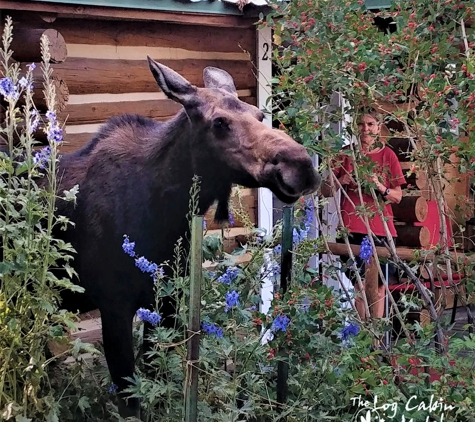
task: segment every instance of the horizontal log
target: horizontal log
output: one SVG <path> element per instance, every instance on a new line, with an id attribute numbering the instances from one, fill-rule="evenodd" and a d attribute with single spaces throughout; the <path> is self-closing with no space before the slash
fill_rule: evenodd
<path id="1" fill-rule="evenodd" d="M 163 23 L 159 25 L 152 22 L 122 21 L 115 21 L 80 19 L 82 20 L 58 18 L 53 27 L 61 32 L 68 44 L 88 44 L 101 45 L 157 47 L 207 52 L 229 52 L 240 53 L 247 50 L 254 58 L 256 47 L 256 33 L 254 28 L 235 28 L 230 32 L 228 28 L 220 27 L 205 27 L 197 25 L 184 26 L 171 23 Z M 49 24 L 45 22 L 42 27 L 48 28 Z M 34 25 L 41 26 L 40 22 Z"/>
<path id="2" fill-rule="evenodd" d="M 410 161 L 411 155 L 413 149 L 409 138 L 399 138 L 393 137 L 388 139 L 387 144 L 393 149 L 397 156 L 400 162 L 406 162 Z"/>
<path id="3" fill-rule="evenodd" d="M 80 104 L 72 104 L 68 105 L 62 115 L 67 118 L 68 124 L 90 124 L 101 123 L 113 116 L 128 113 L 138 114 L 159 120 L 166 120 L 174 116 L 183 107 L 172 100 L 164 100 L 127 101 L 114 103 L 109 102 Z"/>
<path id="4" fill-rule="evenodd" d="M 51 75 L 50 79 L 53 84 L 55 88 L 55 107 L 57 112 L 62 112 L 66 107 L 67 103 L 69 99 L 69 92 L 68 87 L 65 81 L 55 75 Z M 44 112 L 48 109 L 47 102 L 43 92 L 44 88 L 43 82 L 43 78 L 40 80 L 33 80 L 34 92 L 33 101 L 37 109 Z"/>
<path id="5" fill-rule="evenodd" d="M 159 89 L 150 71 L 146 60 L 110 60 L 75 58 L 69 58 L 65 63 L 53 65 L 55 76 L 67 81 L 70 94 L 150 92 L 158 91 Z M 208 66 L 212 66 L 224 69 L 232 75 L 237 89 L 247 89 L 256 87 L 256 80 L 252 70 L 251 62 L 243 61 L 199 60 L 162 60 L 161 62 L 179 73 L 193 84 L 199 86 L 203 86 L 203 69 Z"/>
<path id="6" fill-rule="evenodd" d="M 10 47 L 13 52 L 13 59 L 22 62 L 42 62 L 41 49 L 41 37 L 45 34 L 48 38 L 49 52 L 51 56 L 50 63 L 62 63 L 67 57 L 67 50 L 66 43 L 62 35 L 55 29 L 16 28 L 15 26 L 13 33 L 13 39 Z"/>
<path id="7" fill-rule="evenodd" d="M 428 215 L 428 206 L 427 202 L 423 197 L 419 196 L 404 196 L 399 204 L 392 204 L 392 208 L 394 216 L 398 221 L 409 223 L 421 222 L 425 221 Z"/>
<path id="8" fill-rule="evenodd" d="M 398 236 L 398 244 L 403 246 L 414 247 L 424 247 L 429 246 L 430 242 L 430 230 L 425 226 L 418 226 L 406 225 L 402 226 L 398 225 L 396 229 Z"/>
<path id="9" fill-rule="evenodd" d="M 109 118 L 116 115 L 127 113 L 138 114 L 161 121 L 167 120 L 175 115 L 183 107 L 172 100 L 163 100 L 125 101 L 116 103 L 108 102 L 104 102 L 80 104 L 69 104 L 62 114 L 69 124 L 91 124 L 104 122 Z M 255 97 L 242 97 L 241 100 L 251 104 L 256 102 Z"/>
<path id="10" fill-rule="evenodd" d="M 396 251 L 397 255 L 401 260 L 411 262 L 409 261 L 421 262 L 430 261 L 436 258 L 434 252 L 422 252 L 418 249 L 406 247 L 396 247 Z M 331 253 L 336 255 L 349 256 L 348 247 L 344 244 L 332 242 L 328 242 L 328 248 Z M 450 252 L 450 256 L 455 262 L 461 259 L 468 262 L 475 262 L 475 253 L 469 255 L 456 252 Z M 391 258 L 391 254 L 386 247 L 381 247 L 377 246 L 375 249 L 379 258 Z M 351 244 L 350 248 L 354 256 L 358 256 L 360 253 L 360 245 L 355 245 Z"/>
<path id="11" fill-rule="evenodd" d="M 25 16 L 27 11 L 34 12 L 44 12 L 60 14 L 64 18 L 102 18 L 105 20 L 129 20 L 148 21 L 171 22 L 183 25 L 191 24 L 192 25 L 214 26 L 230 28 L 233 30 L 236 28 L 255 28 L 257 18 L 253 17 L 213 15 L 205 15 L 197 13 L 175 12 L 152 10 L 96 6 L 85 6 L 58 4 L 43 2 L 30 2 L 10 0 L 2 0 L 2 11 L 4 15 L 8 15 L 13 17 L 17 16 L 16 11 L 23 11 L 22 15 Z M 40 18 L 37 13 L 29 13 L 30 19 Z"/>

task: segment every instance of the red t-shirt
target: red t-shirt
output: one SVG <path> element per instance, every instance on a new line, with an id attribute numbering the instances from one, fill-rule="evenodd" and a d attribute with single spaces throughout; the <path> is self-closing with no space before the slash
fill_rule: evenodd
<path id="1" fill-rule="evenodd" d="M 385 146 L 380 151 L 366 156 L 376 163 L 375 171 L 378 176 L 381 183 L 390 188 L 394 188 L 405 184 L 405 179 L 400 164 L 394 151 Z M 350 232 L 366 234 L 367 230 L 363 220 L 364 216 L 358 216 L 354 208 L 361 205 L 360 199 L 356 184 L 352 184 L 346 185 L 346 192 L 351 201 L 349 201 L 343 193 L 341 197 L 341 208 L 344 225 Z M 366 209 L 373 212 L 374 216 L 368 216 L 370 227 L 374 234 L 380 236 L 386 236 L 382 220 L 378 212 L 372 196 L 363 192 L 362 197 Z M 334 173 L 337 178 L 346 173 L 351 175 L 353 171 L 353 165 L 351 156 L 342 154 L 340 164 L 334 169 Z M 388 217 L 387 222 L 389 230 L 393 237 L 397 236 L 393 221 L 393 214 L 391 204 L 383 204 L 383 216 Z"/>

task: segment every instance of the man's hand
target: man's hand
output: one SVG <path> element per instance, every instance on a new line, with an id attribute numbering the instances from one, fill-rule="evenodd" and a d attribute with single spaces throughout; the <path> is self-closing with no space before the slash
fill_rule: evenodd
<path id="1" fill-rule="evenodd" d="M 338 178 L 339 181 L 342 186 L 348 185 L 353 183 L 353 184 L 355 183 L 353 179 L 349 174 L 345 173 L 345 174 Z"/>

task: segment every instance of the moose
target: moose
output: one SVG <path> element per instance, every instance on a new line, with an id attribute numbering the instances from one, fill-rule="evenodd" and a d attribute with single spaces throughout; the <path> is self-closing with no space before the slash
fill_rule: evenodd
<path id="1" fill-rule="evenodd" d="M 118 386 L 120 415 L 124 417 L 140 416 L 138 399 L 125 399 L 121 391 L 129 385 L 125 378 L 133 376 L 135 365 L 132 342 L 132 324 L 135 313 L 140 307 L 151 309 L 154 302 L 153 281 L 149 275 L 140 272 L 121 249 L 125 234 L 136 243 L 137 253 L 156 263 L 172 261 L 175 242 L 188 233 L 189 225 L 186 216 L 189 206 L 189 194 L 194 174 L 200 177 L 199 209 L 202 214 L 216 201 L 215 221 L 225 221 L 228 217 L 228 203 L 233 183 L 252 188 L 267 187 L 284 203 L 293 203 L 301 196 L 316 191 L 321 179 L 304 147 L 282 131 L 269 128 L 263 123 L 264 115 L 258 108 L 239 100 L 232 77 L 225 71 L 211 66 L 204 69 L 204 88 L 198 88 L 170 68 L 148 58 L 149 67 L 158 85 L 167 97 L 184 106 L 179 113 L 166 122 L 159 122 L 137 115 L 122 115 L 111 118 L 81 150 L 61 156 L 58 173 L 59 191 L 80 185 L 76 203 L 59 201 L 57 212 L 70 218 L 75 224 L 64 235 L 77 251 L 74 261 L 80 284 L 85 290 L 84 297 L 100 310 L 103 330 L 103 344 L 107 363 L 113 382 Z M 165 326 L 174 312 L 173 304 L 165 301 L 160 308 Z M 76 301 L 65 298 L 64 307 L 76 310 L 82 307 Z"/>

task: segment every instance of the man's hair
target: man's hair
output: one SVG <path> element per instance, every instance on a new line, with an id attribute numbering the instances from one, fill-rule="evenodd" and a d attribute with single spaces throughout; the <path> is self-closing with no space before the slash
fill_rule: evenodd
<path id="1" fill-rule="evenodd" d="M 360 108 L 359 108 L 356 115 L 357 115 L 357 120 L 359 120 L 362 116 L 366 115 L 370 115 L 371 116 L 380 124 L 384 123 L 384 117 L 382 113 L 378 112 L 375 108 L 371 107 L 362 107 Z"/>

